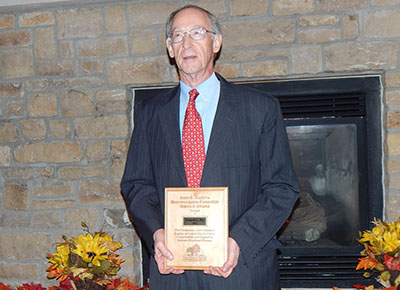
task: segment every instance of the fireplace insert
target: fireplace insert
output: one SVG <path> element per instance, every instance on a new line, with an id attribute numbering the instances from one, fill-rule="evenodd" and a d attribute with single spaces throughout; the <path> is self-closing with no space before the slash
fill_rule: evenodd
<path id="1" fill-rule="evenodd" d="M 279 239 L 283 245 L 280 249 L 279 263 L 282 287 L 351 287 L 351 284 L 374 284 L 373 278 L 365 279 L 362 272 L 355 270 L 362 247 L 357 242 L 358 232 L 371 227 L 370 221 L 376 218 L 382 218 L 383 209 L 381 92 L 382 88 L 380 76 L 372 75 L 359 76 L 312 79 L 276 81 L 240 82 L 239 85 L 248 86 L 268 93 L 278 98 L 286 125 L 295 170 L 301 186 L 301 197 L 288 222 L 279 232 Z M 133 98 L 136 103 L 159 92 L 162 88 L 133 89 Z M 148 275 L 148 253 L 143 247 L 143 277 L 145 282 Z"/>

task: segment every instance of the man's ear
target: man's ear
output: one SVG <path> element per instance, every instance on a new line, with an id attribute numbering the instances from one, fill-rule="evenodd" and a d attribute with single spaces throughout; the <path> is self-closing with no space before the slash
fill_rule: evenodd
<path id="1" fill-rule="evenodd" d="M 214 54 L 218 53 L 220 51 L 222 43 L 222 35 L 220 34 L 216 34 L 215 36 L 214 34 L 213 45 L 213 50 Z"/>
<path id="2" fill-rule="evenodd" d="M 171 57 L 169 58 L 174 58 L 174 52 L 172 46 L 172 45 L 169 39 L 167 39 L 166 42 L 166 44 L 169 56 Z"/>

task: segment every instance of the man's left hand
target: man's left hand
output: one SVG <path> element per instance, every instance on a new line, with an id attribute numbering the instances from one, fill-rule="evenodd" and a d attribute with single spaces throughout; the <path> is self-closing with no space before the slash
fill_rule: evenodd
<path id="1" fill-rule="evenodd" d="M 215 267 L 209 266 L 209 269 L 205 270 L 204 271 L 205 274 L 209 274 L 226 278 L 229 277 L 232 272 L 237 265 L 238 264 L 238 260 L 240 253 L 240 248 L 239 246 L 234 239 L 230 238 L 228 240 L 228 258 L 227 260 L 224 264 L 222 268 L 220 267 Z"/>

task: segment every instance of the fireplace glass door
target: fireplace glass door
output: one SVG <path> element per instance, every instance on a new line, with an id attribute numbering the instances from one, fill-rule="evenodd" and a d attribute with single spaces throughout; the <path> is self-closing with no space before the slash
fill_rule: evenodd
<path id="1" fill-rule="evenodd" d="M 287 126 L 287 131 L 292 153 L 293 163 L 300 185 L 301 191 L 300 201 L 291 216 L 290 221 L 280 235 L 280 240 L 284 246 L 293 247 L 303 247 L 308 245 L 315 247 L 332 247 L 353 245 L 357 243 L 355 239 L 359 229 L 359 189 L 357 143 L 357 124 L 326 124 L 321 125 Z"/>

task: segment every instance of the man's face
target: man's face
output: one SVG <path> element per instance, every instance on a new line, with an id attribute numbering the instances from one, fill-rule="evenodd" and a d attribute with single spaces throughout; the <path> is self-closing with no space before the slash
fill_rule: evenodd
<path id="1" fill-rule="evenodd" d="M 213 72 L 213 55 L 220 50 L 222 38 L 222 35 L 214 35 L 214 40 L 211 33 L 206 33 L 205 39 L 196 41 L 192 39 L 187 33 L 182 42 L 174 43 L 167 39 L 167 44 L 168 52 L 171 58 L 175 58 L 176 63 L 179 71 L 180 77 L 183 81 L 191 79 L 204 80 Z M 203 11 L 192 8 L 184 9 L 176 15 L 171 25 L 171 32 L 189 32 L 192 28 L 201 27 L 207 30 L 211 30 L 211 25 L 207 15 Z"/>

